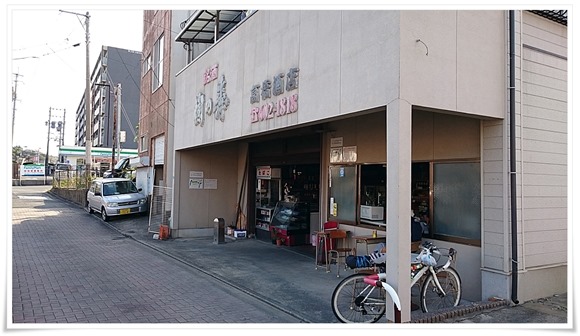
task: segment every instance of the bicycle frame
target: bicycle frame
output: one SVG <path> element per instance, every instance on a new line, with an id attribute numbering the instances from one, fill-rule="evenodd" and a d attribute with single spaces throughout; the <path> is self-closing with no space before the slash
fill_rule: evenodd
<path id="1" fill-rule="evenodd" d="M 371 255 L 371 260 L 381 271 L 370 274 L 356 274 L 348 277 L 338 284 L 332 295 L 332 308 L 335 315 L 341 322 L 376 322 L 385 314 L 387 303 L 386 292 L 393 303 L 395 323 L 401 322 L 401 300 L 396 291 L 387 281 L 387 275 L 384 264 L 386 260 L 384 254 Z M 410 288 L 416 285 L 420 286 L 419 295 L 422 311 L 429 312 L 443 306 L 457 306 L 459 302 L 461 293 L 460 285 L 461 281 L 455 269 L 451 266 L 456 257 L 456 251 L 452 248 L 448 249 L 447 259 L 439 265 L 439 257 L 442 253 L 430 242 L 426 241 L 422 245 L 422 251 L 417 254 L 411 254 L 410 267 Z M 373 292 L 378 286 L 380 294 Z"/>
<path id="2" fill-rule="evenodd" d="M 400 301 L 398 295 L 392 286 L 386 283 L 386 273 L 376 273 L 365 277 L 363 281 L 368 285 L 363 289 L 359 295 L 369 289 L 369 286 L 377 287 L 381 287 L 385 289 L 399 310 L 401 310 Z M 412 277 L 410 287 L 414 286 L 427 272 L 430 272 L 433 276 L 436 285 L 439 291 L 445 296 L 446 294 L 439 281 L 436 275 L 439 270 L 446 269 L 450 266 L 454 256 L 454 250 L 451 249 L 447 260 L 445 264 L 441 266 L 427 266 L 425 265 Z M 415 258 L 419 261 L 422 254 L 431 253 L 427 248 L 423 248 L 419 255 Z M 374 290 L 374 288 L 372 288 L 365 297 L 363 301 L 366 301 Z M 423 265 L 420 263 L 412 263 L 418 265 Z M 438 250 L 433 252 L 439 254 Z"/>

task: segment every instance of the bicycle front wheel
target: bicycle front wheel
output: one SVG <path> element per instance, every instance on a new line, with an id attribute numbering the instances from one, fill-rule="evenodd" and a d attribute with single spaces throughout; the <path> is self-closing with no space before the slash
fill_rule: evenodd
<path id="1" fill-rule="evenodd" d="M 369 274 L 354 274 L 347 277 L 338 284 L 332 295 L 331 303 L 333 312 L 339 321 L 345 323 L 373 323 L 379 320 L 385 314 L 386 291 L 382 288 L 375 287 L 365 284 L 363 278 Z"/>
<path id="2" fill-rule="evenodd" d="M 421 307 L 423 312 L 434 312 L 438 310 L 457 306 L 461 299 L 461 281 L 458 273 L 451 267 L 440 270 L 437 274 L 437 279 L 443 290 L 443 293 L 439 289 L 432 274 L 430 274 L 422 285 L 420 295 Z"/>

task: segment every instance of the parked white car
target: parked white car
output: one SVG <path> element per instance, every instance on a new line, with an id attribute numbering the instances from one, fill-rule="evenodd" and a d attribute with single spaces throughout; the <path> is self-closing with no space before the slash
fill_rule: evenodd
<path id="1" fill-rule="evenodd" d="M 129 179 L 125 178 L 100 178 L 93 181 L 87 193 L 86 209 L 90 214 L 95 211 L 100 213 L 103 220 L 108 221 L 111 217 L 130 214 L 143 213 L 147 212 L 147 197 L 140 193 L 141 189 L 137 189 L 135 183 Z"/>

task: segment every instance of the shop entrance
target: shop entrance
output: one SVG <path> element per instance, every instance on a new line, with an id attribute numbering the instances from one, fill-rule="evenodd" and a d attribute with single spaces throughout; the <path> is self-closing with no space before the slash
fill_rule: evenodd
<path id="1" fill-rule="evenodd" d="M 278 240 L 280 245 L 291 246 L 311 246 L 311 233 L 319 228 L 320 186 L 320 134 L 311 134 L 303 136 L 273 139 L 268 141 L 257 142 L 250 145 L 250 160 L 249 185 L 254 187 L 249 189 L 248 230 L 254 233 L 257 239 L 274 243 Z"/>
<path id="2" fill-rule="evenodd" d="M 291 246 L 306 245 L 310 244 L 310 237 L 312 230 L 318 227 L 320 175 L 320 164 L 292 164 L 288 165 L 255 166 L 256 177 L 255 200 L 255 233 L 257 239 L 274 242 L 278 239 L 282 245 Z"/>

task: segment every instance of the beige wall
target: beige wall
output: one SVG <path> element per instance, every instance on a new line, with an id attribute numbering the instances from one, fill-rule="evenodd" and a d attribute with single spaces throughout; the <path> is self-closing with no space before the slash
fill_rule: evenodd
<path id="1" fill-rule="evenodd" d="M 213 235 L 214 219 L 219 217 L 224 218 L 226 226 L 235 223 L 236 207 L 239 195 L 238 191 L 239 175 L 243 173 L 238 171 L 239 154 L 240 150 L 237 144 L 230 143 L 221 145 L 180 152 L 176 164 L 176 173 L 179 177 L 176 181 L 176 189 L 178 201 L 177 213 L 171 233 L 181 237 L 209 236 Z M 188 189 L 189 171 L 202 171 L 205 179 L 217 179 L 217 189 Z"/>
<path id="2" fill-rule="evenodd" d="M 504 11 L 258 11 L 176 76 L 176 108 L 175 147 L 179 149 L 279 129 L 383 106 L 400 96 L 413 105 L 459 111 L 486 116 L 503 117 L 505 97 L 505 40 Z M 264 104 L 250 104 L 250 88 L 279 73 L 287 73 L 291 67 L 299 67 L 299 89 L 284 94 L 299 93 L 298 112 L 256 123 L 250 121 L 250 108 Z M 202 74 L 215 64 L 219 64 L 219 76 L 224 75 L 227 82 L 226 89 L 230 102 L 224 123 L 206 115 L 204 127 L 194 126 L 195 95 L 200 92 L 216 101 L 217 80 L 203 86 Z M 428 56 L 423 46 L 414 41 L 419 38 L 430 47 Z"/>
<path id="3" fill-rule="evenodd" d="M 430 10 L 428 11 L 401 11 L 400 46 L 400 82 L 401 98 L 406 100 L 417 106 L 425 106 L 453 111 L 458 111 L 490 117 L 503 118 L 505 113 L 506 89 L 506 34 L 505 11 L 442 11 Z"/>
<path id="4" fill-rule="evenodd" d="M 474 118 L 442 113 L 427 112 L 419 109 L 414 109 L 412 120 L 412 161 L 419 161 L 475 159 L 480 159 L 480 120 Z M 357 163 L 386 163 L 386 135 L 385 131 L 386 115 L 384 111 L 379 111 L 352 118 L 335 121 L 329 124 L 329 128 L 334 130 L 327 135 L 328 139 L 335 137 L 343 137 L 343 146 L 357 146 Z"/>
<path id="5" fill-rule="evenodd" d="M 398 42 L 398 11 L 258 11 L 176 76 L 176 95 L 175 148 L 179 149 L 284 128 L 383 105 L 398 96 Z M 250 121 L 250 108 L 264 104 L 250 104 L 251 86 L 259 84 L 279 73 L 287 73 L 291 67 L 299 67 L 299 89 L 284 94 L 299 93 L 298 112 L 256 123 Z M 204 86 L 202 82 L 202 73 L 215 64 L 219 64 L 219 75 L 225 75 L 230 103 L 224 123 L 208 116 L 204 127 L 194 126 L 195 95 L 202 91 L 215 102 L 216 81 Z"/>

